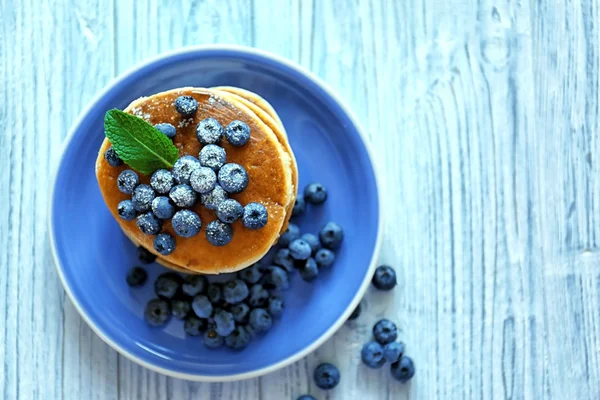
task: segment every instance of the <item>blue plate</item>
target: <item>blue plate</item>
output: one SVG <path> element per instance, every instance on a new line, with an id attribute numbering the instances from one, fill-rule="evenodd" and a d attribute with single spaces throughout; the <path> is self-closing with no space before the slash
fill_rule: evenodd
<path id="1" fill-rule="evenodd" d="M 91 103 L 74 125 L 58 168 L 51 198 L 50 235 L 58 272 L 67 293 L 82 316 L 100 337 L 119 352 L 142 365 L 162 373 L 191 380 L 222 381 L 250 378 L 273 371 L 294 362 L 315 349 L 333 334 L 345 321 L 362 297 L 371 279 L 381 238 L 381 211 L 376 175 L 365 138 L 356 120 L 335 95 L 315 76 L 282 58 L 249 48 L 226 46 L 190 48 L 160 56 L 122 75 Z M 124 235 L 104 204 L 94 173 L 96 155 L 103 139 L 103 116 L 111 108 L 123 109 L 135 98 L 182 86 L 208 87 L 227 85 L 249 89 L 271 102 L 283 121 L 298 162 L 301 188 L 313 181 L 322 182 L 329 190 L 329 199 L 324 205 L 309 207 L 306 217 L 298 221 L 302 231 L 315 233 L 330 219 L 344 226 L 346 236 L 333 267 L 323 273 L 310 285 L 294 275 L 291 289 L 284 294 L 286 309 L 283 316 L 264 337 L 256 339 L 243 351 L 235 352 L 228 349 L 208 350 L 199 339 L 185 336 L 181 321 L 172 321 L 163 329 L 150 328 L 143 320 L 144 305 L 153 295 L 152 280 L 165 270 L 157 265 L 148 266 L 149 280 L 142 289 L 130 289 L 124 280 L 127 270 L 137 264 L 135 247 Z"/>

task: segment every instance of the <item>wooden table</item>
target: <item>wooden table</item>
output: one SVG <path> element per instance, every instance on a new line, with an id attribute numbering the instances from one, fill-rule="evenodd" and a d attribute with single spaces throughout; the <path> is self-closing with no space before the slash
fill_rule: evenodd
<path id="1" fill-rule="evenodd" d="M 600 168 L 599 2 L 590 0 L 562 2 L 463 0 L 339 0 L 169 1 L 151 0 L 0 0 L 0 193 L 0 399 L 293 399 L 307 391 L 322 399 L 600 399 Z M 254 46 L 283 55 L 314 71 L 339 92 L 356 112 L 370 136 L 383 174 L 386 227 L 381 262 L 391 263 L 398 271 L 399 287 L 391 294 L 368 291 L 359 323 L 345 326 L 315 353 L 289 367 L 262 378 L 227 384 L 193 383 L 164 377 L 133 364 L 103 343 L 80 318 L 59 284 L 49 250 L 46 222 L 49 176 L 58 159 L 62 141 L 79 112 L 112 78 L 147 57 L 181 46 L 206 43 L 234 43 Z M 418 366 L 413 384 L 404 386 L 390 379 L 388 369 L 368 370 L 359 363 L 359 351 L 374 321 L 385 316 L 398 322 L 406 347 Z M 322 360 L 332 361 L 342 369 L 342 384 L 328 394 L 318 390 L 311 379 L 313 368 Z"/>

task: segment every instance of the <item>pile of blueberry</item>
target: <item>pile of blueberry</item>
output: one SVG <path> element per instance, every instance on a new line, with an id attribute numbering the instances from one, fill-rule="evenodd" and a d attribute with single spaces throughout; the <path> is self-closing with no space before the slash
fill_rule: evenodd
<path id="1" fill-rule="evenodd" d="M 163 255 L 170 255 L 175 249 L 175 238 L 170 234 L 161 232 L 163 221 L 171 220 L 173 229 L 178 236 L 185 238 L 193 237 L 199 233 L 202 225 L 199 215 L 189 209 L 199 201 L 207 208 L 215 211 L 218 219 L 208 223 L 206 227 L 206 239 L 215 246 L 224 246 L 232 240 L 233 234 L 232 224 L 240 219 L 247 229 L 259 229 L 267 225 L 268 213 L 264 205 L 253 202 L 243 206 L 236 200 L 228 198 L 229 194 L 241 193 L 248 186 L 248 175 L 243 166 L 235 163 L 226 163 L 226 153 L 224 148 L 219 145 L 224 136 L 232 146 L 243 146 L 250 140 L 250 128 L 245 122 L 235 120 L 223 128 L 215 118 L 208 118 L 199 122 L 196 128 L 197 139 L 203 145 L 197 158 L 190 155 L 183 156 L 176 161 L 171 171 L 161 168 L 152 174 L 149 184 L 141 184 L 137 173 L 128 169 L 121 172 L 117 179 L 117 185 L 120 192 L 133 196 L 118 203 L 118 215 L 125 220 L 136 220 L 137 227 L 145 234 L 155 235 L 153 244 L 156 251 Z M 198 109 L 198 102 L 190 96 L 179 96 L 174 103 L 177 110 L 183 117 L 192 117 Z M 172 140 L 176 134 L 176 127 L 167 123 L 161 123 L 154 126 Z M 120 166 L 122 162 L 112 147 L 105 152 L 105 158 L 111 166 Z"/>

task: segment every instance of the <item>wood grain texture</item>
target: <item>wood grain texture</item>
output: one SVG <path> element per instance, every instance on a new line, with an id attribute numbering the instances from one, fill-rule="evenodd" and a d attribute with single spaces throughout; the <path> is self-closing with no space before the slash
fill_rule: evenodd
<path id="1" fill-rule="evenodd" d="M 600 399 L 600 218 L 599 63 L 598 0 L 547 2 L 493 0 L 359 0 L 147 1 L 79 0 L 68 2 L 57 0 L 0 0 L 0 170 L 0 243 L 0 383 L 0 397 L 8 399 L 291 399 L 308 392 L 320 399 Z M 65 297 L 53 267 L 47 242 L 46 211 L 49 176 L 69 127 L 83 107 L 112 77 L 150 56 L 183 46 L 204 43 L 238 43 L 276 52 L 316 72 L 344 98 L 367 128 L 382 175 L 386 225 L 381 261 L 397 267 L 399 286 L 393 293 L 368 292 L 360 320 L 345 325 L 319 350 L 293 365 L 261 378 L 226 384 L 195 383 L 168 378 L 145 369 L 118 355 L 93 334 Z M 408 352 L 417 363 L 417 376 L 406 387 L 390 379 L 388 369 L 370 370 L 359 364 L 360 347 L 369 337 L 372 324 L 383 316 L 397 321 Z M 314 367 L 321 361 L 335 362 L 343 372 L 341 385 L 328 393 L 318 390 L 311 379 Z"/>

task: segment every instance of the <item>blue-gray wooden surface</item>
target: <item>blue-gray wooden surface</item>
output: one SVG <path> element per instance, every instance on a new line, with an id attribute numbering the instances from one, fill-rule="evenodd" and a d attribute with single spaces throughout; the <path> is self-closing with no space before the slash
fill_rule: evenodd
<path id="1" fill-rule="evenodd" d="M 0 0 L 0 399 L 291 399 L 308 391 L 322 399 L 600 399 L 600 276 L 599 1 L 453 0 L 195 0 Z M 346 99 L 367 129 L 383 174 L 386 227 L 381 261 L 397 266 L 400 287 L 392 294 L 368 292 L 361 322 L 345 326 L 315 353 L 293 365 L 262 378 L 227 384 L 194 383 L 168 378 L 142 368 L 118 355 L 91 332 L 66 297 L 55 272 L 48 245 L 45 215 L 50 172 L 71 124 L 88 101 L 113 77 L 143 59 L 169 49 L 201 43 L 239 43 L 273 51 L 300 63 L 322 77 Z M 390 380 L 388 370 L 368 370 L 359 364 L 358 353 L 373 321 L 385 315 L 397 321 L 419 371 L 409 387 Z M 342 368 L 342 384 L 328 394 L 318 390 L 310 378 L 313 367 L 321 360 L 333 361 Z"/>

